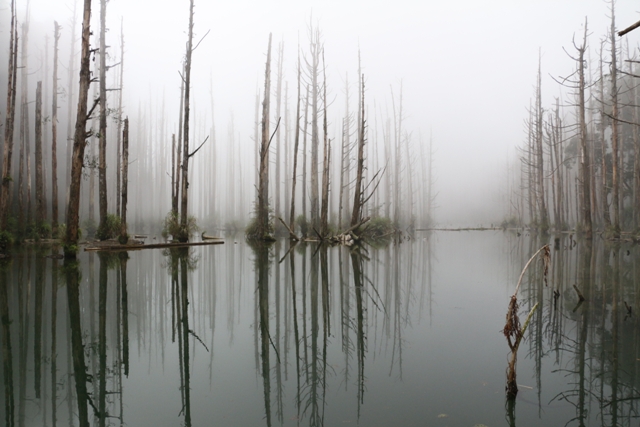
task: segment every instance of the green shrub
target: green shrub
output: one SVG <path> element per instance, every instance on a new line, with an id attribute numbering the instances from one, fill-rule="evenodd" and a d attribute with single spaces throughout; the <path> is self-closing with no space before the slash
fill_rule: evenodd
<path id="1" fill-rule="evenodd" d="M 296 219 L 295 221 L 298 226 L 299 226 L 300 230 L 302 236 L 307 236 L 309 231 L 309 223 L 307 219 L 304 214 L 300 214 Z"/>
<path id="2" fill-rule="evenodd" d="M 275 231 L 274 222 L 273 211 L 269 208 L 268 217 L 267 230 L 264 230 L 262 226 L 258 220 L 258 211 L 257 206 L 254 206 L 254 211 L 253 215 L 245 229 L 245 235 L 247 239 L 274 240 L 273 236 Z"/>
<path id="3" fill-rule="evenodd" d="M 50 224 L 48 222 L 44 222 L 40 224 L 39 229 L 39 233 L 42 238 L 47 238 L 51 237 L 52 233 L 52 229 Z"/>
<path id="4" fill-rule="evenodd" d="M 13 243 L 14 242 L 14 238 L 11 232 L 7 231 L 1 231 L 0 234 L 0 250 L 2 251 L 6 251 Z"/>
<path id="5" fill-rule="evenodd" d="M 364 230 L 362 232 L 362 236 L 374 239 L 390 235 L 396 230 L 391 219 L 384 217 L 374 217 L 364 226 Z"/>
<path id="6" fill-rule="evenodd" d="M 195 217 L 189 215 L 187 222 L 186 227 L 183 227 L 180 220 L 180 216 L 171 210 L 164 219 L 162 234 L 163 238 L 167 239 L 170 234 L 175 239 L 182 242 L 186 242 L 194 234 L 199 230 Z"/>
<path id="7" fill-rule="evenodd" d="M 106 220 L 98 228 L 96 232 L 96 237 L 100 240 L 106 240 L 111 239 L 117 236 L 120 232 L 121 228 L 121 224 L 120 217 L 114 214 L 107 214 Z"/>
<path id="8" fill-rule="evenodd" d="M 95 221 L 94 219 L 90 218 L 91 219 L 87 219 L 82 223 L 83 227 L 86 231 L 88 239 L 89 238 L 94 238 L 97 230 L 98 225 Z"/>

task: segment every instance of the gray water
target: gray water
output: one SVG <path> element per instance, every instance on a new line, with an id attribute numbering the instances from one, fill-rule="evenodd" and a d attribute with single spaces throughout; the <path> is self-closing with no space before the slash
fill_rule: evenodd
<path id="1" fill-rule="evenodd" d="M 591 246 L 564 235 L 558 240 L 504 232 L 434 232 L 355 250 L 278 242 L 270 247 L 251 247 L 241 236 L 226 238 L 224 245 L 194 247 L 189 250 L 149 250 L 130 252 L 128 256 L 82 252 L 76 266 L 46 257 L 52 248 L 25 247 L 0 268 L 3 361 L 0 411 L 7 425 L 31 426 L 80 425 L 82 403 L 87 401 L 87 421 L 92 425 L 295 426 L 299 425 L 428 426 L 462 426 L 637 425 L 640 370 L 639 301 L 640 249 L 630 245 L 607 245 L 597 238 Z M 505 374 L 510 351 L 503 333 L 507 306 L 524 264 L 538 248 L 550 242 L 552 260 L 545 285 L 542 263 L 536 262 L 526 272 L 519 295 L 521 321 L 535 303 L 539 303 L 518 353 L 517 376 L 520 390 L 514 405 L 505 400 Z M 579 305 L 574 283 L 587 299 Z"/>

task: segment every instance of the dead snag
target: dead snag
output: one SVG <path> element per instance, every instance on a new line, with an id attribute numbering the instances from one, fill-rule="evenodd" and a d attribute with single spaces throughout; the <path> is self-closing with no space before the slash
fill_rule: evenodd
<path id="1" fill-rule="evenodd" d="M 516 371 L 517 351 L 526 331 L 528 325 L 534 312 L 537 309 L 538 303 L 536 303 L 529 313 L 523 326 L 521 328 L 518 314 L 519 304 L 517 298 L 517 293 L 522 281 L 525 272 L 534 259 L 541 253 L 543 262 L 545 279 L 548 272 L 548 268 L 550 261 L 550 250 L 549 245 L 545 245 L 536 252 L 528 261 L 522 271 L 514 294 L 511 296 L 506 317 L 506 323 L 503 329 L 503 333 L 507 340 L 511 353 L 508 364 L 507 373 L 506 393 L 508 401 L 516 398 L 518 391 L 516 380 Z"/>

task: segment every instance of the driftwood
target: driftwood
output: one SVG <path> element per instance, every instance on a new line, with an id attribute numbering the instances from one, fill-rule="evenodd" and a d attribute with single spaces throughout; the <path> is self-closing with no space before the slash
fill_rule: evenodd
<path id="1" fill-rule="evenodd" d="M 118 244 L 114 245 L 97 246 L 91 247 L 85 247 L 84 251 L 124 251 L 148 249 L 169 248 L 174 248 L 209 245 L 219 244 L 223 244 L 225 241 L 214 240 L 216 241 L 195 242 L 191 243 L 187 242 L 181 243 L 169 243 L 147 244 L 130 244 L 122 245 Z"/>
<path id="2" fill-rule="evenodd" d="M 353 232 L 361 226 L 370 221 L 370 217 L 363 218 L 363 220 L 347 229 L 343 232 L 330 238 L 329 240 L 336 243 L 344 244 L 350 246 L 356 241 L 360 240 L 360 237 Z"/>
<path id="3" fill-rule="evenodd" d="M 222 237 L 218 237 L 206 235 L 206 231 L 204 231 L 201 235 L 202 240 L 219 240 L 223 239 Z"/>

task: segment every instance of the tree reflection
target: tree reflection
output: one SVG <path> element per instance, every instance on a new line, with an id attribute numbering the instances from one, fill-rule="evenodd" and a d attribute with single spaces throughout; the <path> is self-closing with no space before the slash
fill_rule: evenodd
<path id="1" fill-rule="evenodd" d="M 0 315 L 2 326 L 2 353 L 3 363 L 4 391 L 5 425 L 9 427 L 13 427 L 15 420 L 15 407 L 14 396 L 13 373 L 13 362 L 10 326 L 12 322 L 9 310 L 8 297 L 8 270 L 11 262 L 5 258 L 0 259 Z"/>
<path id="2" fill-rule="evenodd" d="M 188 248 L 171 248 L 163 253 L 169 257 L 169 267 L 171 275 L 173 308 L 174 312 L 171 318 L 176 322 L 173 327 L 175 332 L 177 329 L 180 372 L 181 383 L 180 387 L 182 399 L 182 408 L 179 414 L 184 414 L 184 422 L 187 427 L 192 426 L 191 411 L 191 381 L 190 358 L 189 336 L 192 335 L 202 343 L 202 342 L 190 328 L 189 323 L 189 302 L 188 298 L 189 286 L 188 282 L 189 276 L 189 271 L 193 270 L 197 267 L 198 258 L 194 256 Z"/>
<path id="3" fill-rule="evenodd" d="M 71 332 L 71 344 L 74 378 L 77 401 L 79 423 L 80 427 L 89 427 L 88 414 L 88 408 L 87 404 L 88 400 L 86 367 L 82 334 L 79 285 L 80 281 L 80 273 L 77 261 L 65 259 L 64 267 L 64 271 L 67 287 L 67 294 Z"/>

